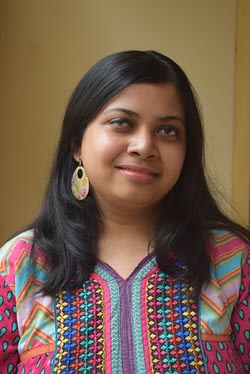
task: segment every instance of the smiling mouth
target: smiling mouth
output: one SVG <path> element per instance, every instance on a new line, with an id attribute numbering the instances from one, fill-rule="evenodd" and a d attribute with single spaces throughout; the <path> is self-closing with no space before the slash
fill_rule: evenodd
<path id="1" fill-rule="evenodd" d="M 152 169 L 146 167 L 127 165 L 124 165 L 116 167 L 128 175 L 132 176 L 141 175 L 141 176 L 156 177 L 160 174 Z"/>

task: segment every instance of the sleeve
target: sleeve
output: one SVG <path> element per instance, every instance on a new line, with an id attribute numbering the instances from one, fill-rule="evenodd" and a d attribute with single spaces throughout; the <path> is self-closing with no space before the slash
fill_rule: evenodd
<path id="1" fill-rule="evenodd" d="M 12 373 L 16 373 L 17 367 L 19 360 L 19 356 L 17 347 L 19 339 L 19 334 L 17 325 L 15 296 L 14 295 L 2 276 L 0 276 L 0 374 Z"/>
<path id="2" fill-rule="evenodd" d="M 250 247 L 248 247 L 247 252 L 247 256 L 242 269 L 241 283 L 238 301 L 234 308 L 232 316 L 232 338 L 236 348 L 241 358 L 242 362 L 244 366 L 245 372 L 250 373 Z"/>

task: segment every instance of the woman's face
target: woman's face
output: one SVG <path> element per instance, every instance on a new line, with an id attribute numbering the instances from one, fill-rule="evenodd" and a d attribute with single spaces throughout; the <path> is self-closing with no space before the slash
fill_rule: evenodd
<path id="1" fill-rule="evenodd" d="M 113 207 L 132 209 L 156 207 L 176 183 L 180 175 L 185 157 L 186 141 L 185 117 L 183 107 L 174 87 L 171 83 L 153 84 L 131 84 L 114 97 L 88 125 L 83 136 L 81 147 L 74 155 L 77 161 L 81 160 L 89 178 L 92 191 L 98 204 L 102 207 L 109 205 Z"/>

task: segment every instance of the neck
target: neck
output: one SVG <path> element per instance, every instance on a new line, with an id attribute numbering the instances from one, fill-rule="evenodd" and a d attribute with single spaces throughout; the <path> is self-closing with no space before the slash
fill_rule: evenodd
<path id="1" fill-rule="evenodd" d="M 128 234 L 137 236 L 138 237 L 144 237 L 148 240 L 154 228 L 158 215 L 158 208 L 144 209 L 139 209 L 129 210 L 118 208 L 112 207 L 106 208 L 101 210 L 102 220 L 103 225 L 101 235 L 101 237 L 105 237 L 110 236 L 114 237 L 116 236 L 121 239 L 120 235 Z"/>
<path id="2" fill-rule="evenodd" d="M 98 258 L 111 266 L 121 275 L 126 278 L 133 270 L 140 261 L 152 250 L 150 241 L 155 224 L 158 215 L 156 210 L 147 210 L 126 211 L 116 210 L 113 208 L 102 210 L 102 220 L 103 224 L 98 246 Z"/>

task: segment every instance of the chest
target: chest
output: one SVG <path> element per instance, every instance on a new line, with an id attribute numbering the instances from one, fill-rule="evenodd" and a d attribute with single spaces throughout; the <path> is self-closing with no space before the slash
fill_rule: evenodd
<path id="1" fill-rule="evenodd" d="M 158 271 L 154 267 L 149 271 L 145 268 L 126 281 L 108 272 L 104 269 L 100 269 L 91 280 L 85 283 L 83 288 L 74 293 L 65 290 L 57 295 L 56 304 L 58 343 L 59 347 L 56 358 L 56 367 L 61 367 L 67 356 L 73 365 L 75 360 L 82 362 L 86 370 L 95 370 L 99 373 L 159 373 L 166 372 L 170 368 L 176 371 L 191 367 L 197 371 L 203 365 L 202 354 L 199 342 L 198 315 L 197 299 L 192 295 L 192 288 L 180 282 L 175 282 Z"/>

